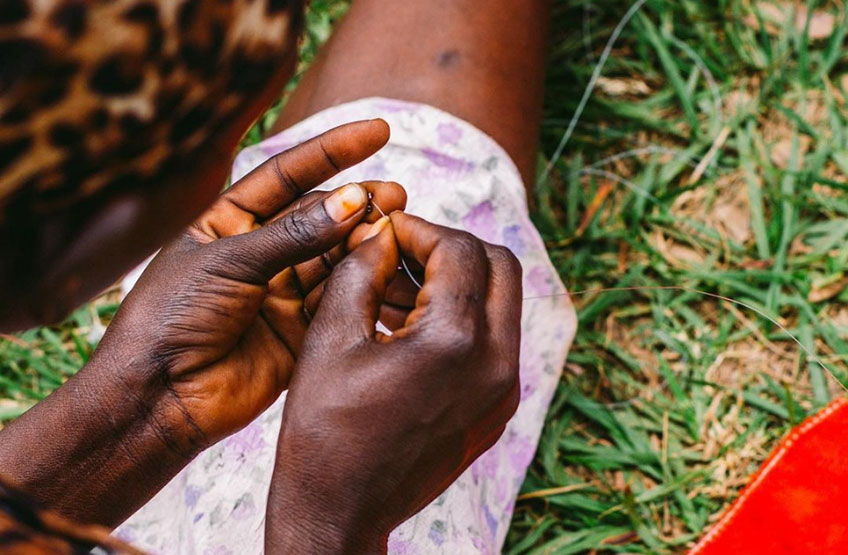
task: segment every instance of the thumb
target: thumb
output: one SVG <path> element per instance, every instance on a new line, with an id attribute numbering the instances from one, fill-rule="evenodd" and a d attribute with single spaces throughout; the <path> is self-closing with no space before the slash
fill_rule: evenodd
<path id="1" fill-rule="evenodd" d="M 374 337 L 380 307 L 389 284 L 396 275 L 399 258 L 395 236 L 389 218 L 385 216 L 374 225 L 369 237 L 337 266 L 328 280 L 318 309 L 306 337 L 304 351 L 308 350 L 313 341 L 322 348 L 342 352 Z"/>
<path id="2" fill-rule="evenodd" d="M 252 232 L 220 239 L 203 247 L 215 251 L 215 273 L 241 282 L 260 284 L 266 283 L 285 268 L 304 262 L 326 252 L 344 240 L 365 215 L 368 199 L 368 195 L 364 187 L 358 184 L 349 184 L 335 191 L 320 202 L 315 202 L 293 209 L 281 217 Z"/>

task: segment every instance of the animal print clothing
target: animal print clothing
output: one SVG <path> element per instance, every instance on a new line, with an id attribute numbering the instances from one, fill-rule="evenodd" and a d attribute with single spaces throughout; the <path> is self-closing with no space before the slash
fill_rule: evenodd
<path id="1" fill-rule="evenodd" d="M 302 15 L 303 0 L 232 0 L 227 2 L 194 0 L 53 0 L 3 0 L 0 10 L 0 223 L 11 214 L 24 214 L 24 218 L 56 214 L 102 192 L 165 186 L 178 181 L 183 170 L 212 156 L 226 156 L 255 116 L 271 101 L 266 92 L 277 95 L 287 74 L 283 70 L 296 54 L 295 42 Z"/>

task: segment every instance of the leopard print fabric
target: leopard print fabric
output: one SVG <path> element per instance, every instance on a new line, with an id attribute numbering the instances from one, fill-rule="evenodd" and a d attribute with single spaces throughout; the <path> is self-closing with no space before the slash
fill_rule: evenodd
<path id="1" fill-rule="evenodd" d="M 0 0 L 0 222 L 11 211 L 37 217 L 68 208 L 81 200 L 109 190 L 154 185 L 196 158 L 222 129 L 229 129 L 286 61 L 300 17 L 302 1 L 291 0 Z"/>
<path id="2" fill-rule="evenodd" d="M 244 131 L 232 124 L 249 109 L 255 112 L 257 99 L 291 54 L 302 11 L 302 0 L 0 0 L 0 222 L 32 222 L 56 212 L 71 210 L 79 203 L 111 191 L 158 185 L 209 153 L 212 141 L 223 129 L 230 135 Z M 37 510 L 6 486 L 0 477 L 0 551 L 19 553 L 86 553 L 97 543 L 109 553 L 140 553 L 90 527 L 79 527 Z"/>

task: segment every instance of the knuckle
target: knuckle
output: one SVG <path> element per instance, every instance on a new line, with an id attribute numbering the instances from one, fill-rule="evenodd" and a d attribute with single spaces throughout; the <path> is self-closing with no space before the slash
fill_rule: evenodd
<path id="1" fill-rule="evenodd" d="M 325 291 L 347 296 L 355 291 L 357 295 L 364 295 L 370 298 L 377 298 L 380 294 L 367 261 L 355 256 L 350 256 L 339 263 L 325 283 Z"/>
<path id="2" fill-rule="evenodd" d="M 452 250 L 458 258 L 471 261 L 479 260 L 485 258 L 485 250 L 482 241 L 470 233 L 462 231 L 457 231 L 451 239 L 450 243 Z"/>
<path id="3" fill-rule="evenodd" d="M 463 356 L 474 351 L 476 346 L 476 340 L 475 335 L 471 329 L 469 329 L 470 325 L 468 326 L 455 329 L 451 339 L 452 352 L 457 355 Z"/>
<path id="4" fill-rule="evenodd" d="M 506 387 L 508 391 L 514 388 L 517 389 L 520 378 L 520 366 L 519 361 L 515 360 L 504 364 L 504 368 L 500 376 L 500 382 Z"/>
<path id="5" fill-rule="evenodd" d="M 347 279 L 342 277 L 340 273 L 334 273 L 321 285 L 321 304 L 328 304 L 332 305 L 333 303 L 326 300 L 333 298 L 339 291 L 343 291 L 345 286 Z"/>
<path id="6" fill-rule="evenodd" d="M 314 247 L 318 244 L 319 229 L 315 222 L 304 212 L 299 210 L 295 210 L 284 217 L 280 220 L 280 224 L 273 227 L 281 243 L 303 248 L 309 248 Z"/>
<path id="7" fill-rule="evenodd" d="M 514 413 L 520 399 L 520 389 L 519 366 L 517 362 L 513 362 L 499 364 L 491 375 L 490 384 L 491 391 L 494 397 L 507 405 L 511 409 L 510 414 Z M 514 409 L 511 405 L 515 405 Z"/>
<path id="8" fill-rule="evenodd" d="M 355 283 L 362 279 L 365 279 L 367 270 L 366 265 L 366 261 L 355 253 L 344 259 L 336 265 L 331 276 L 331 281 L 348 282 Z M 341 278 L 342 275 L 346 277 Z"/>
<path id="9" fill-rule="evenodd" d="M 285 152 L 275 156 L 272 161 L 272 168 L 277 178 L 279 184 L 286 190 L 288 194 L 295 197 L 300 194 L 300 187 L 286 167 L 282 162 L 285 154 Z"/>
<path id="10" fill-rule="evenodd" d="M 520 262 L 513 252 L 507 248 L 502 246 L 491 246 L 490 257 L 494 265 L 502 269 L 506 275 L 513 279 L 520 279 L 522 272 L 522 268 Z"/>

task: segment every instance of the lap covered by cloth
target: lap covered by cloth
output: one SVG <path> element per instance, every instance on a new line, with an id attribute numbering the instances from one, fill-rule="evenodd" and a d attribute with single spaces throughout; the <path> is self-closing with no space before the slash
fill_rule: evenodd
<path id="1" fill-rule="evenodd" d="M 390 553 L 419 554 L 498 553 L 503 545 L 517 495 L 533 455 L 576 328 L 576 315 L 539 235 L 529 219 L 523 182 L 512 160 L 496 142 L 473 125 L 431 106 L 389 99 L 369 98 L 330 108 L 303 121 L 289 129 L 241 152 L 234 163 L 233 180 L 239 179 L 268 158 L 339 125 L 356 120 L 383 118 L 391 127 L 391 142 L 373 157 L 333 178 L 321 188 L 334 188 L 353 181 L 390 180 L 403 184 L 409 194 L 407 212 L 444 226 L 465 230 L 488 242 L 507 246 L 519 259 L 523 268 L 524 300 L 520 364 L 521 404 L 500 440 L 433 503 L 392 533 L 389 544 Z M 150 501 L 115 532 L 121 538 L 153 553 L 208 554 L 221 555 L 263 552 L 265 509 L 285 395 L 243 430 L 203 452 Z"/>

